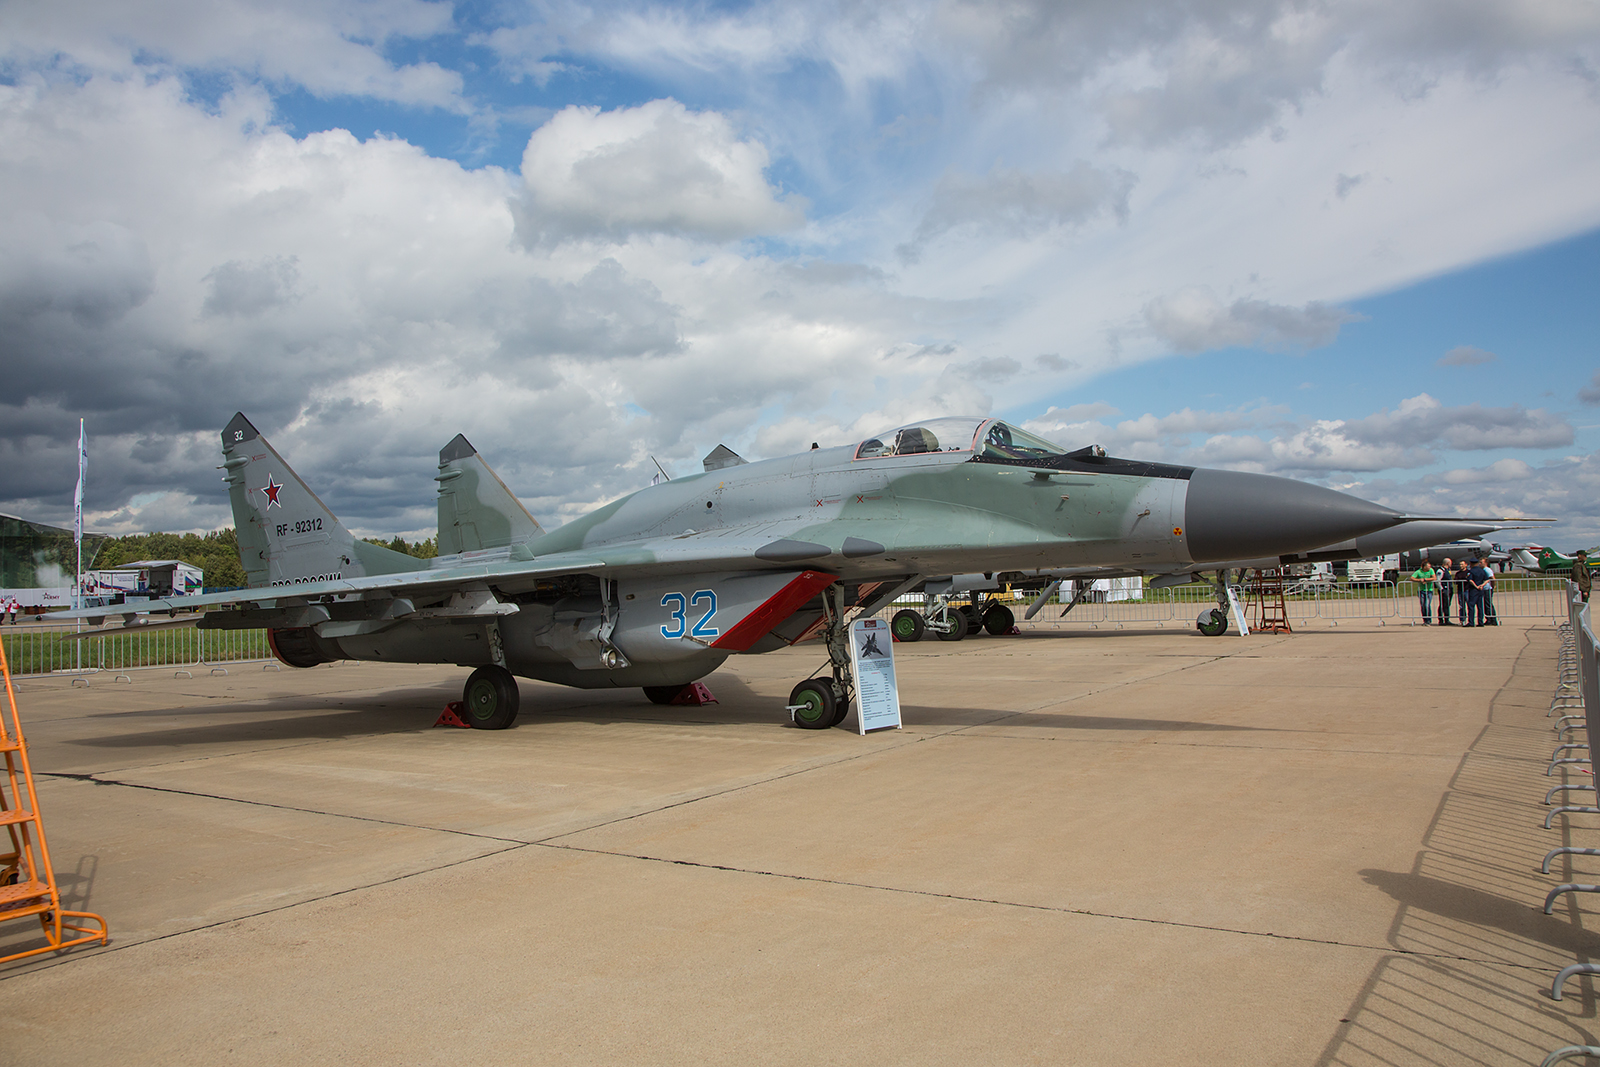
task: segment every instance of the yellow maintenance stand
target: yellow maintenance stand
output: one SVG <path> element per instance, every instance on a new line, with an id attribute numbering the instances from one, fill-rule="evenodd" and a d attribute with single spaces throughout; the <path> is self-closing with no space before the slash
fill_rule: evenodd
<path id="1" fill-rule="evenodd" d="M 58 888 L 50 861 L 34 783 L 3 643 L 0 641 L 0 665 L 8 708 L 0 712 L 0 752 L 5 758 L 5 775 L 0 780 L 0 824 L 8 832 L 11 852 L 0 854 L 0 923 L 36 916 L 48 943 L 0 958 L 0 964 L 89 943 L 108 943 L 107 922 L 98 914 L 61 909 Z M 84 920 L 97 926 L 75 924 L 66 919 Z"/>

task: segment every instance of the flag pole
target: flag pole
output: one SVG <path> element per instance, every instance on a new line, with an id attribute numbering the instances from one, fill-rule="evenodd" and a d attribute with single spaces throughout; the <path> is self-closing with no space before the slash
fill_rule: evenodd
<path id="1" fill-rule="evenodd" d="M 78 477 L 75 495 L 75 513 L 74 528 L 76 552 L 76 561 L 74 595 L 74 611 L 82 609 L 82 545 L 83 523 L 83 498 L 87 456 L 84 419 L 80 417 L 80 433 L 78 445 Z M 81 641 L 74 641 L 76 666 L 81 670 Z M 75 620 L 77 632 L 81 632 L 83 619 L 79 618 Z"/>

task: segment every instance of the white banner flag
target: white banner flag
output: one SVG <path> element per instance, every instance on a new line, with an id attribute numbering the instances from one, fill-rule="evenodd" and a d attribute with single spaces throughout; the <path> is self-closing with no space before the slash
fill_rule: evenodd
<path id="1" fill-rule="evenodd" d="M 75 496 L 75 520 L 74 524 L 75 542 L 81 546 L 83 531 L 83 497 L 87 458 L 84 421 L 80 418 L 80 436 L 78 454 L 78 478 Z"/>

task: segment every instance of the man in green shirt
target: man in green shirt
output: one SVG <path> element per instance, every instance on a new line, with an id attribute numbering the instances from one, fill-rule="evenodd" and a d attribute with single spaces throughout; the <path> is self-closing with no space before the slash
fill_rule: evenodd
<path id="1" fill-rule="evenodd" d="M 1587 561 L 1587 551 L 1581 549 L 1576 553 L 1573 569 L 1573 579 L 1578 586 L 1583 601 L 1587 602 L 1590 596 L 1592 580 Z"/>
<path id="2" fill-rule="evenodd" d="M 1427 625 L 1431 623 L 1432 598 L 1437 585 L 1437 572 L 1432 568 L 1431 563 L 1424 561 L 1419 569 L 1413 572 L 1411 579 L 1416 586 L 1423 624 Z"/>

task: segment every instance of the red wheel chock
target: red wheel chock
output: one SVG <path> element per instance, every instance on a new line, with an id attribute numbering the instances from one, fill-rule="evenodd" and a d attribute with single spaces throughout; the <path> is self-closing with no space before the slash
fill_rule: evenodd
<path id="1" fill-rule="evenodd" d="M 446 726 L 465 728 L 471 728 L 471 724 L 461 718 L 461 712 L 465 709 L 462 701 L 452 701 L 446 705 L 445 709 L 435 723 L 433 727 Z"/>
<path id="2" fill-rule="evenodd" d="M 1013 624 L 1010 629 L 1006 631 L 1006 635 L 1021 635 L 1022 632 L 1017 624 Z"/>
<path id="3" fill-rule="evenodd" d="M 682 706 L 699 706 L 720 703 L 702 682 L 693 682 L 685 685 L 670 702 L 671 705 Z"/>

